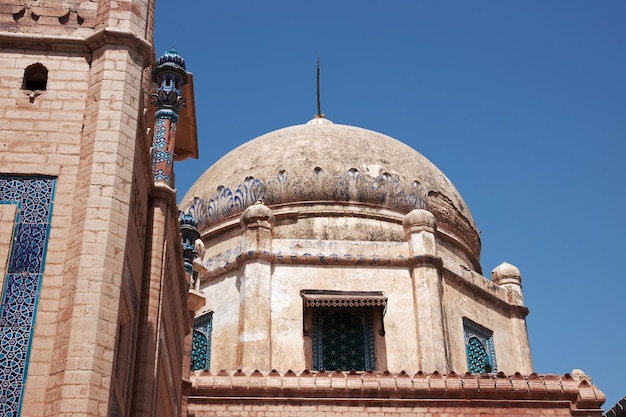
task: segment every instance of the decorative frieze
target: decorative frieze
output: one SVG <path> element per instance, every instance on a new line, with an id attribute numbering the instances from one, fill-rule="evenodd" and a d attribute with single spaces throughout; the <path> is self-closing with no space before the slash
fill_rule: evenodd
<path id="1" fill-rule="evenodd" d="M 96 23 L 98 3 L 97 0 L 87 1 L 46 0 L 26 0 L 24 1 L 9 1 L 8 4 L 3 4 L 0 10 L 0 14 L 10 14 L 13 21 L 24 26 L 62 26 L 72 28 L 93 28 Z"/>
<path id="2" fill-rule="evenodd" d="M 425 189 L 415 181 L 407 187 L 399 179 L 387 174 L 374 177 L 359 174 L 356 170 L 329 180 L 325 179 L 325 186 L 321 187 L 314 186 L 317 175 L 314 169 L 310 174 L 311 187 L 305 189 L 300 186 L 302 179 L 293 178 L 285 171 L 278 172 L 275 178 L 267 179 L 260 179 L 249 177 L 239 184 L 231 188 L 223 185 L 219 186 L 213 195 L 206 199 L 196 197 L 189 208 L 198 220 L 198 227 L 202 229 L 219 221 L 241 213 L 248 207 L 260 201 L 269 206 L 297 201 L 327 201 L 332 197 L 331 201 L 354 201 L 370 203 L 407 212 L 416 209 L 425 209 L 427 205 L 427 195 Z M 333 188 L 332 193 L 327 190 L 328 186 Z"/>

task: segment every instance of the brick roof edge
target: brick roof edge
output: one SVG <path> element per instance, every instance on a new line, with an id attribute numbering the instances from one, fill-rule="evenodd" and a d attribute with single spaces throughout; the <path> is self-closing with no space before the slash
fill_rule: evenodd
<path id="1" fill-rule="evenodd" d="M 290 370 L 282 374 L 274 370 L 270 372 L 253 371 L 247 374 L 241 370 L 233 371 L 223 370 L 214 375 L 207 371 L 192 373 L 190 398 L 218 400 L 256 398 L 296 398 L 302 400 L 337 401 L 370 401 L 374 400 L 399 401 L 430 401 L 445 400 L 448 405 L 453 400 L 481 402 L 485 400 L 494 401 L 519 402 L 524 404 L 553 402 L 568 403 L 572 411 L 599 410 L 607 397 L 586 377 L 575 377 L 569 374 L 559 375 L 533 373 L 529 375 L 513 374 L 459 374 L 452 372 L 447 374 L 418 372 L 414 374 L 382 372 L 304 371 L 298 374 Z"/>

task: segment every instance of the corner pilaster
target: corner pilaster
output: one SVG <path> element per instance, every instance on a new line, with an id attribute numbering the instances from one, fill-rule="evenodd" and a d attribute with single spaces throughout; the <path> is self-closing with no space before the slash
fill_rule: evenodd
<path id="1" fill-rule="evenodd" d="M 256 205 L 248 207 L 242 214 L 240 223 L 242 228 L 241 249 L 243 254 L 252 255 L 242 268 L 240 280 L 240 317 L 237 359 L 239 368 L 250 371 L 257 369 L 271 369 L 270 350 L 271 321 L 270 312 L 271 277 L 271 262 L 270 257 L 272 242 L 272 235 L 275 219 L 271 210 L 258 201 Z"/>
<path id="2" fill-rule="evenodd" d="M 175 220 L 171 215 L 171 208 L 175 203 L 175 191 L 166 185 L 159 184 L 154 187 L 150 197 L 150 205 L 148 209 L 148 228 L 147 245 L 144 262 L 144 273 L 142 281 L 142 295 L 140 303 L 139 328 L 133 390 L 133 402 L 131 415 L 135 416 L 146 415 L 155 415 L 157 403 L 158 373 L 158 366 L 160 351 L 159 335 L 161 324 L 161 295 L 164 290 L 163 286 L 167 233 L 171 221 Z"/>
<path id="3" fill-rule="evenodd" d="M 517 369 L 523 374 L 527 375 L 533 372 L 532 363 L 526 322 L 525 318 L 528 310 L 524 309 L 515 308 L 510 318 L 511 328 L 515 337 L 517 351 L 518 365 Z M 516 267 L 506 262 L 504 262 L 492 270 L 492 281 L 497 285 L 506 290 L 507 294 L 507 301 L 514 306 L 524 306 L 521 282 L 522 280 L 520 270 Z"/>
<path id="4" fill-rule="evenodd" d="M 409 246 L 409 252 L 412 262 L 410 267 L 413 284 L 413 291 L 417 329 L 417 341 L 420 369 L 429 372 L 436 371 L 444 373 L 448 371 L 448 365 L 442 307 L 442 288 L 441 277 L 439 269 L 442 262 L 437 253 L 436 236 L 436 221 L 433 214 L 423 209 L 416 209 L 407 214 L 402 221 L 406 240 Z"/>

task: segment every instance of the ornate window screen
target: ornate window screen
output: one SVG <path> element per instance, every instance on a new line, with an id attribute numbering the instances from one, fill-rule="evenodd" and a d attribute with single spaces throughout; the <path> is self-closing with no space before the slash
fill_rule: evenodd
<path id="1" fill-rule="evenodd" d="M 493 340 L 493 332 L 466 318 L 463 318 L 464 337 L 466 350 L 468 371 L 472 373 L 490 373 L 497 372 L 497 364 Z"/>
<path id="2" fill-rule="evenodd" d="M 305 309 L 311 309 L 313 318 L 312 329 L 312 365 L 314 370 L 352 370 L 363 371 L 376 369 L 376 360 L 373 315 L 373 308 L 385 309 L 387 300 L 382 292 L 352 292 L 309 290 L 302 290 L 302 295 Z"/>
<path id="3" fill-rule="evenodd" d="M 210 369 L 211 338 L 212 328 L 212 312 L 209 312 L 194 319 L 194 328 L 192 342 L 191 367 L 191 371 L 202 370 L 206 370 Z"/>

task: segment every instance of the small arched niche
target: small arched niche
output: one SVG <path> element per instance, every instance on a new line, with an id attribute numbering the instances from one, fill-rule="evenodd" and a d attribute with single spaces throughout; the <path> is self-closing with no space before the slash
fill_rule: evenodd
<path id="1" fill-rule="evenodd" d="M 39 91 L 37 92 L 45 91 L 47 87 L 48 71 L 46 67 L 40 63 L 35 63 L 25 68 L 22 86 L 22 90 L 33 91 Z"/>

